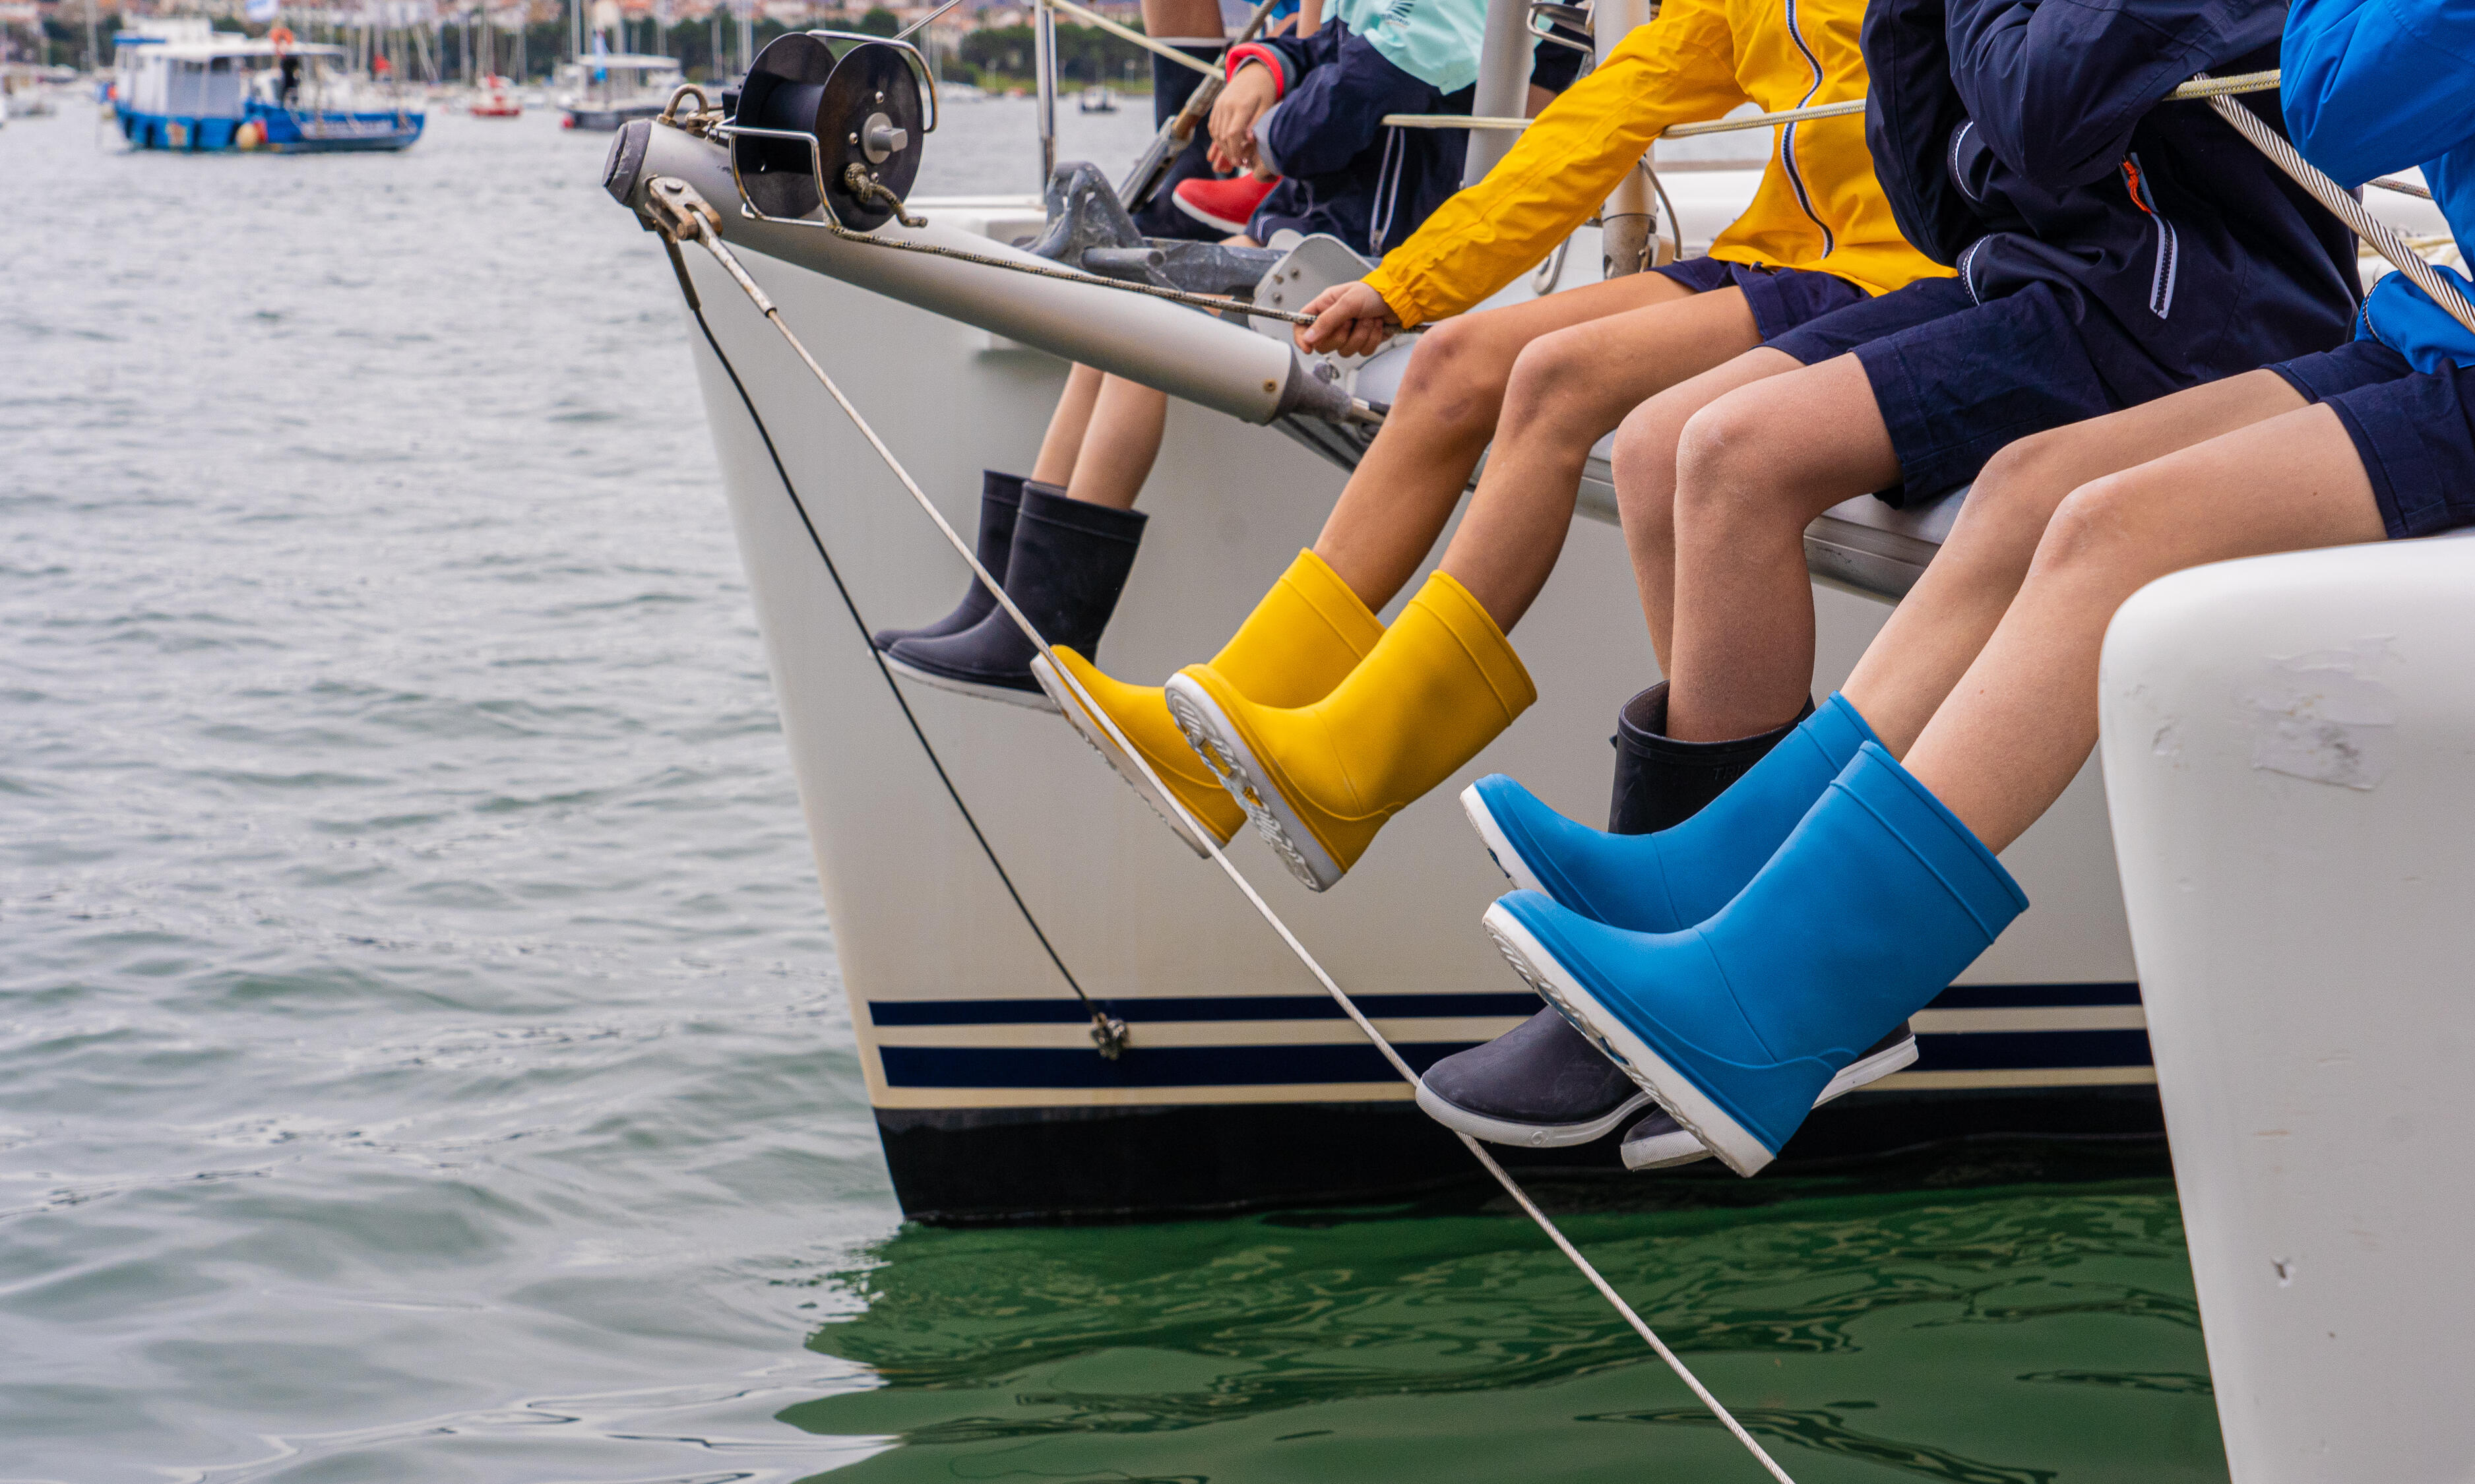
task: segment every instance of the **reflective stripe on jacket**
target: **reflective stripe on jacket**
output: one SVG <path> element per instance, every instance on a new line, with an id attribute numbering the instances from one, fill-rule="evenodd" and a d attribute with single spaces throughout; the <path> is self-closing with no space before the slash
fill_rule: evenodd
<path id="1" fill-rule="evenodd" d="M 1659 133 L 1674 124 L 1715 118 L 1749 100 L 1766 112 L 1861 98 L 1868 85 L 1858 39 L 1864 0 L 1667 0 L 1657 19 L 1631 32 L 1600 66 L 1546 109 L 1483 181 L 1455 196 L 1367 279 L 1407 327 L 1464 310 L 1534 265 L 1597 210 Z M 1742 263 L 1828 271 L 1875 294 L 1947 272 L 1903 240 L 1873 172 L 1860 118 L 1848 116 L 1781 127 L 1750 207 L 1713 241 L 1710 256 Z"/>

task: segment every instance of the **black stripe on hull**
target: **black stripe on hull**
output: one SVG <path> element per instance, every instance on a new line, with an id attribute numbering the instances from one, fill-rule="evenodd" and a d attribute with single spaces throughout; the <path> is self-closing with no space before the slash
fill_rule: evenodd
<path id="1" fill-rule="evenodd" d="M 1069 1224 L 1202 1217 L 1262 1208 L 1360 1204 L 1493 1187 L 1454 1136 L 1409 1104 L 1299 1104 L 1056 1109 L 877 1110 L 876 1119 L 896 1193 L 907 1217 L 938 1225 Z M 1615 1150 L 1621 1131 L 1592 1145 L 1562 1151 L 1494 1150 L 1509 1167 L 1605 1179 L 1608 1195 L 1670 1204 L 1740 1205 L 1800 1175 L 1850 1175 L 1897 1185 L 2050 1179 L 2052 1163 L 2093 1144 L 2164 1171 L 2163 1121 L 2153 1086 L 1953 1092 L 1885 1093 L 1848 1098 L 1817 1110 L 1762 1181 L 1741 1181 L 1715 1164 L 1642 1176 L 1622 1172 Z"/>

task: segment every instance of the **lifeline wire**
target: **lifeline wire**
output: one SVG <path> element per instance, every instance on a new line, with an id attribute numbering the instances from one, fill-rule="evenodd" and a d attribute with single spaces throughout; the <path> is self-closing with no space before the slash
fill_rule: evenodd
<path id="1" fill-rule="evenodd" d="M 1343 990 L 1161 779 L 1132 742 L 1066 668 L 1058 663 L 1048 644 L 957 533 L 881 438 L 793 332 L 772 302 L 745 271 L 703 215 L 690 209 L 680 211 L 675 230 L 698 240 L 759 308 L 1016 624 L 1088 714 L 1100 721 L 1123 754 L 1135 762 L 1158 794 L 1174 808 L 1183 824 L 1333 999 L 1411 1087 L 1421 1085 L 1418 1075 Z M 1689 1389 L 1779 1484 L 1795 1484 L 1786 1472 L 1479 1143 L 1455 1130 L 1463 1144 Z"/>
<path id="2" fill-rule="evenodd" d="M 1868 101 L 1861 98 L 1792 109 L 1672 126 L 1657 137 L 1674 139 L 1771 127 L 1799 122 L 1862 113 Z M 2228 94 L 2267 90 L 2278 87 L 2280 73 L 2274 69 L 2221 78 L 2195 77 L 2168 94 L 2169 101 L 2213 98 Z M 1404 113 L 1384 116 L 1382 123 L 1387 126 L 1437 129 L 1526 130 L 1535 121 L 1522 118 Z"/>
<path id="3" fill-rule="evenodd" d="M 1092 1018 L 1091 1037 L 1098 1052 L 1107 1059 L 1115 1060 L 1127 1043 L 1128 1026 L 1092 1001 L 1062 958 L 1028 907 L 924 732 L 882 657 L 870 642 L 870 654 L 922 751 L 1019 914 L 1065 982 Z M 867 624 L 798 493 L 751 397 L 712 331 L 675 246 L 665 240 L 686 302 L 697 325 L 745 406 L 792 505 L 863 641 L 869 633 Z"/>

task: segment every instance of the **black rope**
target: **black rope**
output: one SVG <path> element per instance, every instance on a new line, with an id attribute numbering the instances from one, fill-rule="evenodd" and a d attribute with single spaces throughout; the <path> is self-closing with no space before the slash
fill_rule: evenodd
<path id="1" fill-rule="evenodd" d="M 1067 985 L 1093 1017 L 1095 1037 L 1104 1056 L 1115 1059 L 1112 1042 L 1122 1043 L 1123 1025 L 1104 1013 L 1079 984 L 1042 930 L 963 798 L 907 702 L 900 686 L 872 643 L 870 630 L 792 479 L 762 417 L 730 360 L 717 340 L 693 292 L 687 304 L 706 342 L 734 387 L 812 544 L 899 710 L 935 772 L 1032 934 Z"/>

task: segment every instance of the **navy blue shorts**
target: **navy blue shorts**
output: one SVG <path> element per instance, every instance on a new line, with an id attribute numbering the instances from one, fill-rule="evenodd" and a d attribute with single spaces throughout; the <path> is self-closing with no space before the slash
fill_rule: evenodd
<path id="1" fill-rule="evenodd" d="M 2268 366 L 2310 401 L 2328 405 L 2338 416 L 2358 451 L 2391 539 L 2420 537 L 2475 524 L 2475 367 L 2439 374 L 2416 373 L 2402 354 L 2376 341 L 2356 340 L 2338 349 Z"/>
<path id="2" fill-rule="evenodd" d="M 2022 437 L 2120 410 L 2121 404 L 2101 379 L 2076 328 L 2050 288 L 2039 283 L 1981 304 L 1958 279 L 1928 279 L 1830 314 L 1767 343 L 1808 365 L 1852 352 L 1865 370 L 1899 462 L 1902 483 L 1877 497 L 1896 506 L 1944 493 L 1972 481 L 1997 450 Z"/>
<path id="3" fill-rule="evenodd" d="M 1834 275 L 1815 271 L 1743 264 L 1703 256 L 1677 261 L 1652 270 L 1699 294 L 1735 286 L 1743 291 L 1760 339 L 1766 342 L 1811 321 L 1868 299 L 1864 290 Z"/>

